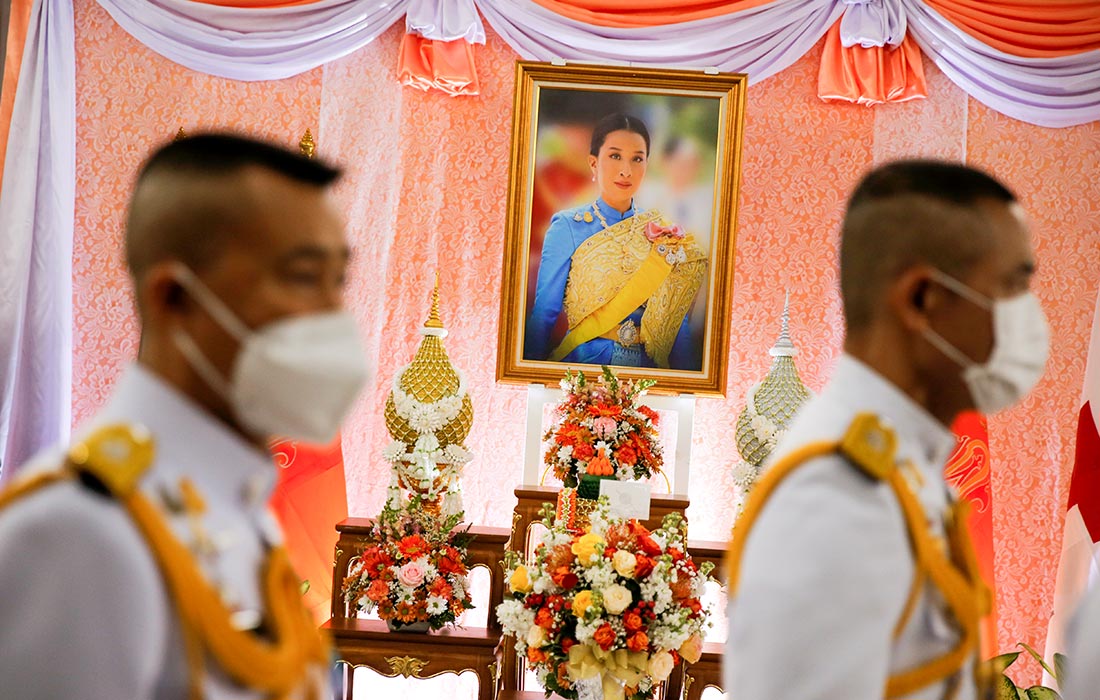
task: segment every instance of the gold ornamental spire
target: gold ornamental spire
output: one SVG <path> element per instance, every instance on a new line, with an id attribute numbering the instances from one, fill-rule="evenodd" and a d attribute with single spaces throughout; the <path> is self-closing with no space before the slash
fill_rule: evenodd
<path id="1" fill-rule="evenodd" d="M 178 141 L 187 137 L 187 135 L 182 125 L 181 125 L 173 139 L 173 141 Z"/>
<path id="2" fill-rule="evenodd" d="M 774 358 L 770 369 L 763 381 L 754 387 L 746 398 L 746 405 L 738 417 L 735 434 L 738 451 L 747 463 L 759 467 L 772 451 L 780 433 L 785 430 L 796 412 L 809 397 L 810 393 L 800 379 L 794 360 L 797 350 L 790 337 L 789 322 L 789 296 L 788 292 L 781 318 L 781 328 L 779 337 L 768 353 Z"/>
<path id="3" fill-rule="evenodd" d="M 439 284 L 439 273 L 436 271 L 429 316 L 428 320 L 424 324 L 424 328 L 440 329 L 444 328 L 440 315 Z"/>
<path id="4" fill-rule="evenodd" d="M 313 136 L 309 128 L 307 128 L 298 145 L 301 152 L 305 157 L 312 159 L 315 152 L 315 144 Z"/>

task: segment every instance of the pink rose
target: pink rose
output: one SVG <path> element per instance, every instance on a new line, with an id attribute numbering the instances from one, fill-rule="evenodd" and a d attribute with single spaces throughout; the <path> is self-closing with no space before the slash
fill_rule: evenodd
<path id="1" fill-rule="evenodd" d="M 606 416 L 594 419 L 593 425 L 593 431 L 598 438 L 603 439 L 608 439 L 614 436 L 618 426 L 617 421 L 613 418 Z"/>
<path id="2" fill-rule="evenodd" d="M 399 582 L 403 585 L 410 588 L 414 588 L 420 585 L 424 581 L 425 572 L 422 565 L 414 561 L 406 564 L 399 568 L 397 577 Z"/>

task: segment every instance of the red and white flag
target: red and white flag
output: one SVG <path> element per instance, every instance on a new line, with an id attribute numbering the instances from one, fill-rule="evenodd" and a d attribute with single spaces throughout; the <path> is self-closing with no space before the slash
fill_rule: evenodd
<path id="1" fill-rule="evenodd" d="M 1100 295 L 1093 317 L 1078 423 L 1075 451 L 1061 557 L 1056 583 L 1053 612 L 1049 625 L 1044 655 L 1049 661 L 1055 652 L 1065 653 L 1065 632 L 1078 604 L 1091 583 L 1100 577 L 1100 456 L 1100 342 Z"/>

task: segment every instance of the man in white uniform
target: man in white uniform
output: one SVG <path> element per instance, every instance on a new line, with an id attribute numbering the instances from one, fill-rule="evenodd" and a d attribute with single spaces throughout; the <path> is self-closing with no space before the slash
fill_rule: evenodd
<path id="1" fill-rule="evenodd" d="M 340 307 L 349 254 L 343 226 L 328 190 L 339 171 L 274 146 L 232 136 L 206 135 L 178 140 L 153 154 L 139 174 L 126 225 L 126 255 L 142 324 L 139 360 L 126 369 L 106 407 L 79 432 L 74 449 L 35 459 L 0 502 L 0 696 L 23 699 L 144 700 L 155 698 L 321 698 L 326 692 L 328 651 L 300 602 L 300 583 L 287 562 L 278 527 L 266 507 L 277 474 L 266 447 L 272 435 L 317 442 L 331 440 L 366 377 L 366 364 L 353 320 Z"/>
<path id="2" fill-rule="evenodd" d="M 988 414 L 1003 409 L 1027 393 L 1040 377 L 1047 355 L 1047 329 L 1038 301 L 1028 291 L 1035 264 L 1026 222 L 1013 194 L 986 174 L 962 166 L 931 161 L 906 161 L 886 165 L 866 175 L 850 199 L 843 224 L 840 254 L 840 282 L 846 325 L 845 349 L 826 388 L 801 410 L 775 452 L 735 529 L 730 552 L 729 636 L 726 653 L 726 689 L 731 698 L 781 700 L 878 700 L 884 698 L 980 698 L 975 662 L 978 624 L 987 593 L 975 576 L 972 555 L 942 469 L 956 442 L 948 428 L 959 412 L 975 408 Z"/>

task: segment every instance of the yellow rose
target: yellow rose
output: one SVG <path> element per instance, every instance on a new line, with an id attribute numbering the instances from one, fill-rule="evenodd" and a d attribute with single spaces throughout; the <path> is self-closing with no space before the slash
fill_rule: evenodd
<path id="1" fill-rule="evenodd" d="M 603 605 L 606 611 L 613 615 L 619 615 L 632 603 L 632 595 L 630 590 L 618 584 L 614 584 L 602 590 L 603 601 Z"/>
<path id="2" fill-rule="evenodd" d="M 598 561 L 598 550 L 602 549 L 606 544 L 603 538 L 598 535 L 591 533 L 586 533 L 573 542 L 571 549 L 573 553 L 583 566 L 590 566 Z"/>
<path id="3" fill-rule="evenodd" d="M 678 652 L 683 659 L 688 663 L 697 663 L 701 657 L 703 641 L 697 633 L 690 636 L 681 646 Z"/>
<path id="4" fill-rule="evenodd" d="M 578 618 L 583 618 L 584 614 L 592 606 L 592 594 L 591 590 L 583 590 L 574 597 L 572 605 L 572 613 Z"/>
<path id="5" fill-rule="evenodd" d="M 617 550 L 613 556 L 612 562 L 615 570 L 618 574 L 626 578 L 631 578 L 634 576 L 637 559 L 633 553 L 625 550 Z"/>
<path id="6" fill-rule="evenodd" d="M 532 586 L 527 568 L 520 564 L 513 572 L 509 580 L 509 586 L 511 591 L 517 593 L 527 593 L 532 590 Z"/>
<path id="7" fill-rule="evenodd" d="M 647 665 L 647 674 L 656 682 L 664 681 L 668 678 L 675 665 L 672 655 L 667 651 L 661 650 L 649 658 Z"/>
<path id="8" fill-rule="evenodd" d="M 525 640 L 528 647 L 538 648 L 544 645 L 548 638 L 546 630 L 542 627 L 538 625 L 533 625 L 529 630 Z"/>

